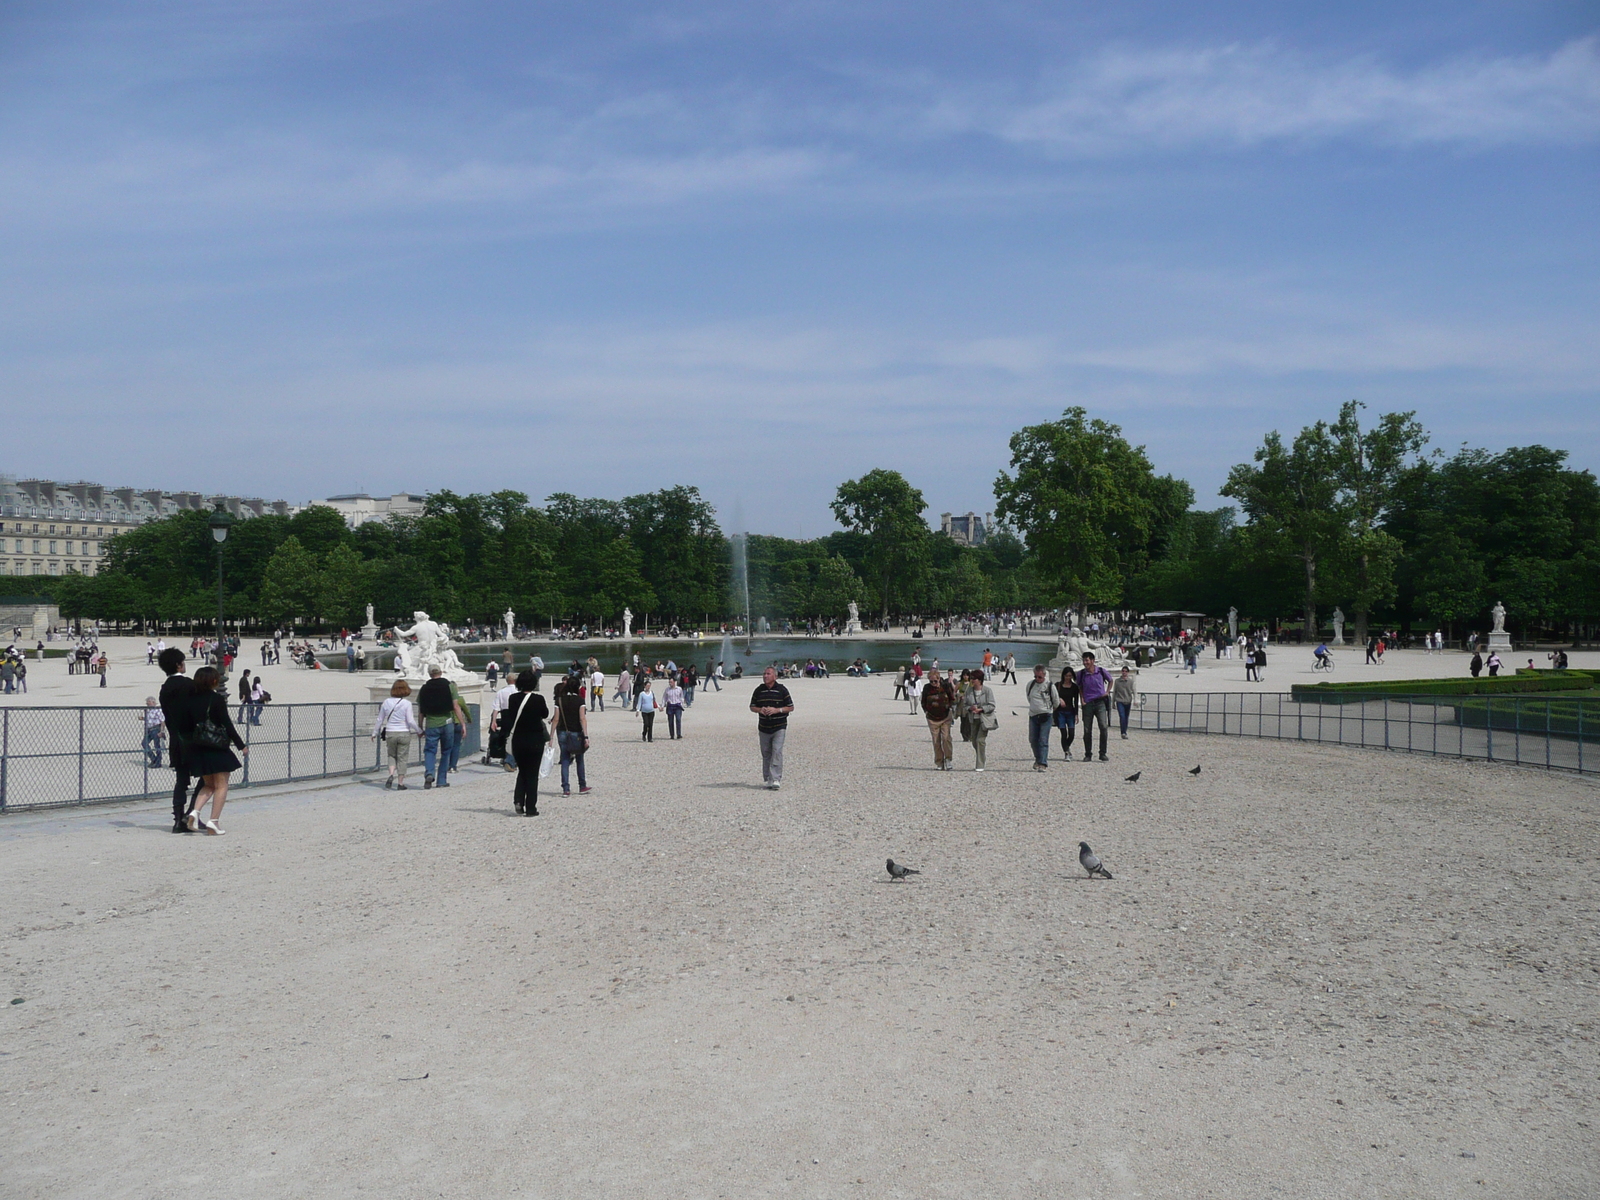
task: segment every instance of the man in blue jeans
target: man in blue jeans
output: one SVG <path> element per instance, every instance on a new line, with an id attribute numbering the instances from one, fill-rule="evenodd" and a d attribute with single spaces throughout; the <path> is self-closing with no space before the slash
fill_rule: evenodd
<path id="1" fill-rule="evenodd" d="M 449 786 L 447 777 L 459 752 L 459 743 L 467 720 L 454 685 L 443 679 L 441 668 L 434 666 L 429 668 L 430 680 L 419 689 L 417 704 L 423 719 L 425 736 L 424 749 L 425 788 Z"/>
<path id="2" fill-rule="evenodd" d="M 1092 653 L 1084 653 L 1083 668 L 1077 674 L 1080 696 L 1084 745 L 1084 761 L 1091 761 L 1093 757 L 1092 739 L 1095 723 L 1099 723 L 1099 761 L 1108 761 L 1107 748 L 1109 729 L 1112 680 L 1107 672 L 1098 666 Z"/>
<path id="3" fill-rule="evenodd" d="M 1055 685 L 1048 680 L 1045 665 L 1035 665 L 1032 677 L 1025 689 L 1029 710 L 1029 741 L 1035 760 L 1033 768 L 1036 772 L 1047 770 L 1050 734 L 1058 699 Z"/>

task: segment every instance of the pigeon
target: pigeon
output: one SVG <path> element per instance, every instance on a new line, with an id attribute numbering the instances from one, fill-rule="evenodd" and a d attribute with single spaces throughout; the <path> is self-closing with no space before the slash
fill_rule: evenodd
<path id="1" fill-rule="evenodd" d="M 1140 778 L 1142 774 L 1142 770 L 1135 772 L 1129 776 L 1126 777 L 1125 781 L 1131 783 L 1136 783 Z"/>
<path id="2" fill-rule="evenodd" d="M 1202 769 L 1202 765 L 1198 765 L 1187 772 L 1192 776 L 1200 776 Z"/>
<path id="3" fill-rule="evenodd" d="M 1104 866 L 1099 856 L 1094 853 L 1086 842 L 1080 841 L 1080 849 L 1079 860 L 1091 879 L 1098 874 L 1109 880 L 1113 878 L 1111 874 Z"/>
<path id="4" fill-rule="evenodd" d="M 920 874 L 919 870 L 896 864 L 893 859 L 889 858 L 886 863 L 887 871 L 893 879 L 902 880 L 907 876 Z"/>

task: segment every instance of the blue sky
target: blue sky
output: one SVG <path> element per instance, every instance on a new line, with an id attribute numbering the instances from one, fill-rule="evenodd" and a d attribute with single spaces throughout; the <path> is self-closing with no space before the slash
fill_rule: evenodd
<path id="1" fill-rule="evenodd" d="M 938 512 L 987 508 L 1011 432 L 1079 403 L 1147 446 L 1157 468 L 1190 479 L 1202 503 L 1272 427 L 1291 432 L 1356 397 L 1376 411 L 1416 408 L 1439 446 L 1557 444 L 1581 467 L 1600 468 L 1600 19 L 1592 3 L 1236 4 L 791 4 L 55 3 L 0 5 L 0 350 L 11 473 L 305 499 L 341 492 L 497 488 L 618 496 L 684 481 L 756 531 L 813 536 L 833 528 L 826 504 L 838 482 L 879 465 L 904 471 Z"/>

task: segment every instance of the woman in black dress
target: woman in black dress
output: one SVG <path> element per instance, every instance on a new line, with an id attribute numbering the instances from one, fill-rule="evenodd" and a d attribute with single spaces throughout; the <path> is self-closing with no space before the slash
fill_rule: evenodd
<path id="1" fill-rule="evenodd" d="M 243 765 L 228 743 L 247 756 L 248 748 L 234 726 L 224 694 L 218 691 L 221 676 L 215 667 L 205 666 L 196 671 L 191 692 L 182 699 L 182 727 L 179 732 L 184 744 L 183 757 L 188 774 L 202 777 L 203 782 L 186 817 L 187 828 L 214 836 L 223 834 L 217 823 L 226 800 L 230 773 Z M 200 817 L 202 807 L 208 797 L 212 804 L 210 819 Z"/>
<path id="2" fill-rule="evenodd" d="M 509 698 L 506 709 L 501 715 L 501 727 L 508 730 L 508 746 L 517 764 L 517 772 L 514 789 L 515 812 L 528 816 L 537 815 L 537 789 L 544 748 L 549 738 L 546 721 L 549 716 L 549 709 L 544 697 L 535 690 L 538 677 L 532 669 L 525 669 L 515 678 L 517 692 Z"/>

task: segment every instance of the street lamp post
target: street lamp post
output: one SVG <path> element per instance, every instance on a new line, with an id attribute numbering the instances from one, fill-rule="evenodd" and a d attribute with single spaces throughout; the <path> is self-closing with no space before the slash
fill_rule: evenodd
<path id="1" fill-rule="evenodd" d="M 218 579 L 217 658 L 217 670 L 226 680 L 225 661 L 223 563 L 222 548 L 234 519 L 225 509 L 223 502 L 219 500 L 207 523 L 217 546 Z"/>

